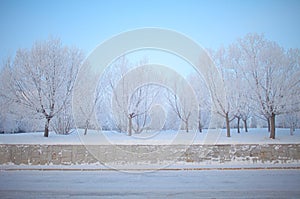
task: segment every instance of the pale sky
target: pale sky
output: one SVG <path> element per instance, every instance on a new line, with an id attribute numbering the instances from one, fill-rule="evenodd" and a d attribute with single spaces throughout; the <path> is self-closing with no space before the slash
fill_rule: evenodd
<path id="1" fill-rule="evenodd" d="M 46 40 L 49 36 L 60 37 L 63 43 L 80 48 L 88 55 L 97 45 L 117 34 L 129 30 L 146 27 L 157 27 L 175 30 L 186 35 L 206 48 L 217 48 L 223 45 L 227 45 L 250 32 L 264 33 L 267 38 L 277 42 L 285 48 L 300 48 L 300 1 L 296 0 L 225 0 L 221 1 L 211 0 L 204 1 L 198 0 L 125 0 L 42 0 L 0 0 L 0 25 L 1 29 L 0 44 L 0 57 L 1 61 L 8 56 L 13 56 L 18 48 L 30 48 L 35 41 Z"/>

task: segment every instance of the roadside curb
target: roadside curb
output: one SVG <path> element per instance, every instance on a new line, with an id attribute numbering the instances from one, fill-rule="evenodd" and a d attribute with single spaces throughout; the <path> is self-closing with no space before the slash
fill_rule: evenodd
<path id="1" fill-rule="evenodd" d="M 122 169 L 102 168 L 39 168 L 35 167 L 31 168 L 0 168 L 0 172 L 7 171 L 138 171 L 189 171 L 195 171 L 216 170 L 300 170 L 300 166 L 289 166 L 285 167 L 231 167 L 233 168 L 227 167 L 197 167 L 193 168 L 187 167 L 179 168 L 173 167 L 175 168 L 159 168 L 161 169 L 153 168 L 126 168 Z"/>

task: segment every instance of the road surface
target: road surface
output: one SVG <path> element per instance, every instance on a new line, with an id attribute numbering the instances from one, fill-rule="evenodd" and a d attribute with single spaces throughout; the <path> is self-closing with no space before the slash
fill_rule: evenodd
<path id="1" fill-rule="evenodd" d="M 127 173 L 115 171 L 0 171 L 0 199 L 13 198 L 114 198 L 300 198 L 300 170 L 201 170 L 199 171 L 161 171 L 141 173 Z"/>

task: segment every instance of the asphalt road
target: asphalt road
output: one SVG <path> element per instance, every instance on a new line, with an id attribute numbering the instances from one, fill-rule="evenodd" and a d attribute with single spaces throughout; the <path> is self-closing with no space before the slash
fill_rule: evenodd
<path id="1" fill-rule="evenodd" d="M 17 198 L 300 198 L 300 170 L 201 170 L 199 171 L 161 171 L 141 173 L 127 173 L 115 171 L 0 171 L 0 199 Z"/>

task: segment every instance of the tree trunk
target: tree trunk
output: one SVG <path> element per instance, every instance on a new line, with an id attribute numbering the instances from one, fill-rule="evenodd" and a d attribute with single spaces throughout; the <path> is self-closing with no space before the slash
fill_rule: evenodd
<path id="1" fill-rule="evenodd" d="M 268 132 L 270 132 L 271 131 L 270 118 L 267 118 L 268 128 Z"/>
<path id="2" fill-rule="evenodd" d="M 201 134 L 202 132 L 202 127 L 200 119 L 198 122 L 198 129 Z"/>
<path id="3" fill-rule="evenodd" d="M 49 135 L 49 130 L 50 122 L 51 118 L 46 118 L 45 128 L 44 133 L 44 137 L 48 137 Z"/>
<path id="4" fill-rule="evenodd" d="M 237 117 L 237 132 L 240 133 L 240 117 Z"/>
<path id="5" fill-rule="evenodd" d="M 247 124 L 247 120 L 245 119 L 243 120 L 244 124 L 245 132 L 248 132 Z"/>
<path id="6" fill-rule="evenodd" d="M 129 122 L 128 120 L 128 136 L 132 136 L 132 118 L 130 115 L 128 118 Z"/>
<path id="7" fill-rule="evenodd" d="M 185 122 L 185 129 L 187 133 L 189 132 L 188 121 L 187 119 Z"/>
<path id="8" fill-rule="evenodd" d="M 225 116 L 226 122 L 226 127 L 227 133 L 227 137 L 230 137 L 230 125 L 229 116 L 227 112 Z"/>
<path id="9" fill-rule="evenodd" d="M 293 136 L 293 131 L 294 133 L 293 127 L 290 127 L 290 135 Z"/>
<path id="10" fill-rule="evenodd" d="M 85 131 L 84 130 L 84 135 L 87 135 L 87 133 L 89 125 L 89 120 L 86 120 Z"/>
<path id="11" fill-rule="evenodd" d="M 275 116 L 276 116 L 273 112 L 270 118 L 270 137 L 271 139 L 275 139 Z"/>
<path id="12" fill-rule="evenodd" d="M 201 118 L 201 112 L 199 109 L 198 123 L 198 129 L 200 133 L 202 133 L 202 129 Z M 200 106 L 199 107 L 200 109 Z"/>
<path id="13" fill-rule="evenodd" d="M 295 132 L 296 126 L 296 125 L 293 121 L 293 132 Z"/>
<path id="14" fill-rule="evenodd" d="M 294 135 L 294 133 L 296 129 L 296 127 L 294 126 L 296 126 L 295 122 L 292 122 L 292 125 L 290 127 L 290 135 Z"/>

